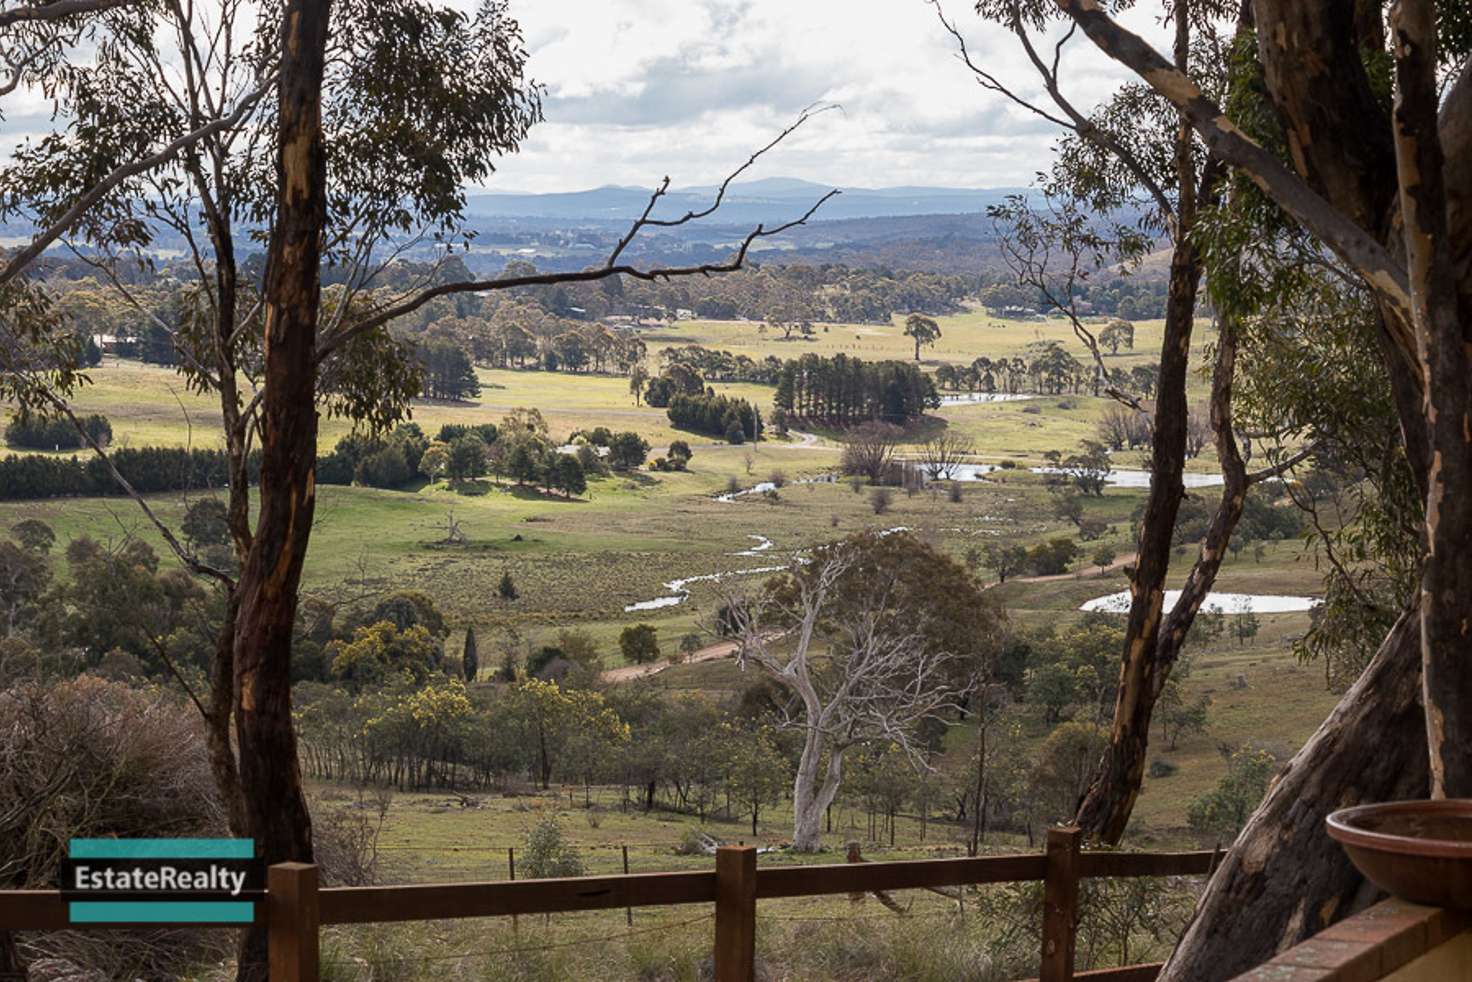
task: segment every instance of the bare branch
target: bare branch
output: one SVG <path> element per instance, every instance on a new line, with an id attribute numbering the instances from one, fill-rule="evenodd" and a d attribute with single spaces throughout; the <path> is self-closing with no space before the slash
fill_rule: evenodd
<path id="1" fill-rule="evenodd" d="M 22 3 L 10 9 L 0 10 L 0 30 L 19 23 L 52 22 L 83 14 L 97 13 L 138 2 L 138 0 L 51 0 L 51 2 L 30 2 Z"/>
<path id="2" fill-rule="evenodd" d="M 691 266 L 641 268 L 630 265 L 605 266 L 571 272 L 545 273 L 483 281 L 447 283 L 425 290 L 406 301 L 384 309 L 334 333 L 319 344 L 316 357 L 319 364 L 340 347 L 357 336 L 384 325 L 417 309 L 437 297 L 465 292 L 490 292 L 529 286 L 540 286 L 601 280 L 616 275 L 626 275 L 646 281 L 656 281 L 698 275 L 710 275 L 737 271 L 742 269 L 751 246 L 760 239 L 774 236 L 807 223 L 823 204 L 841 192 L 835 189 L 826 193 L 800 217 L 771 228 L 760 224 L 746 236 L 731 259 L 723 263 L 707 263 Z"/>
<path id="3" fill-rule="evenodd" d="M 1131 69 L 1155 91 L 1176 106 L 1212 152 L 1238 168 L 1269 197 L 1327 244 L 1332 250 L 1357 271 L 1397 316 L 1387 319 L 1387 326 L 1403 355 L 1415 367 L 1419 385 L 1425 385 L 1416 354 L 1409 278 L 1404 264 L 1396 260 L 1380 242 L 1328 202 L 1274 156 L 1230 122 L 1222 110 L 1204 95 L 1196 84 L 1138 36 L 1118 25 L 1095 0 L 1054 0 L 1060 9 L 1075 20 L 1103 52 Z"/>

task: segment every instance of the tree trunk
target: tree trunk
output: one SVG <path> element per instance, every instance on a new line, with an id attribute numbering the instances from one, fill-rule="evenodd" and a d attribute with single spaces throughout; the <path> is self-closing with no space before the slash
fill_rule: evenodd
<path id="1" fill-rule="evenodd" d="M 1189 351 L 1201 271 L 1200 254 L 1182 232 L 1173 251 L 1151 449 L 1151 485 L 1141 525 L 1131 585 L 1131 601 L 1110 743 L 1091 787 L 1080 804 L 1075 822 L 1083 831 L 1105 843 L 1117 844 L 1123 835 L 1140 788 L 1156 691 L 1162 687 L 1170 666 L 1160 666 L 1157 650 L 1164 613 L 1163 605 L 1177 515 L 1184 492 L 1183 476 L 1187 435 Z"/>
<path id="2" fill-rule="evenodd" d="M 26 966 L 17 949 L 14 932 L 0 930 L 0 979 L 14 979 L 25 980 L 27 976 Z"/>
<path id="3" fill-rule="evenodd" d="M 277 208 L 270 240 L 265 288 L 265 390 L 261 406 L 261 470 L 256 528 L 239 583 L 234 650 L 239 770 L 248 828 L 265 863 L 312 860 L 311 824 L 301 783 L 291 709 L 290 655 L 301 573 L 313 521 L 317 424 L 315 405 L 315 340 L 320 294 L 320 246 L 325 220 L 325 172 L 320 119 L 324 53 L 330 13 L 329 0 L 289 0 L 284 10 L 278 107 Z M 237 978 L 253 981 L 266 978 L 264 923 L 256 923 L 242 938 Z"/>
<path id="4" fill-rule="evenodd" d="M 1449 236 L 1442 149 L 1439 137 L 1435 14 L 1431 0 L 1400 0 L 1392 10 L 1397 86 L 1394 121 L 1402 219 L 1417 341 L 1426 384 L 1425 409 L 1433 458 L 1427 475 L 1426 534 L 1428 553 L 1423 567 L 1421 614 L 1424 698 L 1432 797 L 1472 796 L 1472 591 L 1472 431 L 1472 366 L 1467 347 L 1472 340 L 1472 297 L 1460 304 L 1456 263 Z"/>
<path id="5" fill-rule="evenodd" d="M 1415 612 L 1401 615 L 1366 670 L 1274 783 L 1212 878 L 1188 928 L 1159 978 L 1163 982 L 1213 982 L 1231 978 L 1328 926 L 1374 895 L 1335 842 L 1326 835 L 1323 822 L 1330 811 L 1364 802 L 1424 797 L 1428 787 L 1426 736 L 1420 702 L 1419 625 Z"/>
<path id="6" fill-rule="evenodd" d="M 823 754 L 823 745 L 815 730 L 810 732 L 795 777 L 793 798 L 794 820 L 793 848 L 800 852 L 817 852 L 821 847 L 821 829 L 823 816 L 834 799 L 841 783 L 843 750 L 829 749 L 827 764 L 820 784 L 818 774 Z"/>
<path id="7" fill-rule="evenodd" d="M 227 824 L 232 835 L 246 838 L 250 833 L 235 751 L 231 739 L 231 724 L 235 690 L 234 662 L 235 624 L 238 613 L 238 592 L 232 590 L 227 597 L 224 622 L 218 637 L 211 672 L 211 686 L 205 722 L 207 751 L 213 779 L 226 808 Z"/>

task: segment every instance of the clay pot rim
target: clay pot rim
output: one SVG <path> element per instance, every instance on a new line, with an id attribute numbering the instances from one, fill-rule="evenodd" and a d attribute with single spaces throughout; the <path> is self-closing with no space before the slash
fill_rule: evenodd
<path id="1" fill-rule="evenodd" d="M 1418 837 L 1368 830 L 1355 824 L 1356 820 L 1368 816 L 1450 814 L 1462 815 L 1472 818 L 1472 799 L 1425 800 L 1425 799 L 1366 804 L 1337 810 L 1329 815 L 1326 822 L 1329 835 L 1344 845 L 1382 852 L 1424 857 L 1472 860 L 1472 842 Z"/>

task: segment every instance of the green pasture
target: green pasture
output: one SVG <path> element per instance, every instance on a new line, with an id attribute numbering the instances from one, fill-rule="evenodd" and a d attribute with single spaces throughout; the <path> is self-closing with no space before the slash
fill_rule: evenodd
<path id="1" fill-rule="evenodd" d="M 905 315 L 896 315 L 889 324 L 816 324 L 812 335 L 784 339 L 782 331 L 749 321 L 681 321 L 640 332 L 655 358 L 663 348 L 695 344 L 743 353 L 759 360 L 771 354 L 784 359 L 811 353 L 828 356 L 840 353 L 868 360 L 914 359 L 914 342 L 903 334 Z M 935 318 L 943 333 L 935 345 L 922 348 L 921 363 L 930 369 L 944 363 L 969 364 L 981 355 L 991 358 L 1019 355 L 1034 342 L 1058 341 L 1082 361 L 1087 357 L 1087 349 L 1064 318 L 1017 320 L 994 317 L 981 309 L 971 309 L 961 313 Z M 1106 365 L 1127 367 L 1157 359 L 1163 331 L 1163 320 L 1136 321 L 1134 348 L 1112 356 L 1105 350 Z M 1097 332 L 1105 322 L 1089 326 Z"/>

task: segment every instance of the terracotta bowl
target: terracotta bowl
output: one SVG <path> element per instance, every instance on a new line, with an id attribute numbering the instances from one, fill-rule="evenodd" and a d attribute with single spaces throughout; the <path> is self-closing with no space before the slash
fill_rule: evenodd
<path id="1" fill-rule="evenodd" d="M 1342 845 L 1356 867 L 1372 882 L 1393 896 L 1416 903 L 1439 907 L 1472 908 L 1472 799 L 1404 801 L 1363 805 L 1335 811 L 1327 819 L 1328 833 Z"/>

